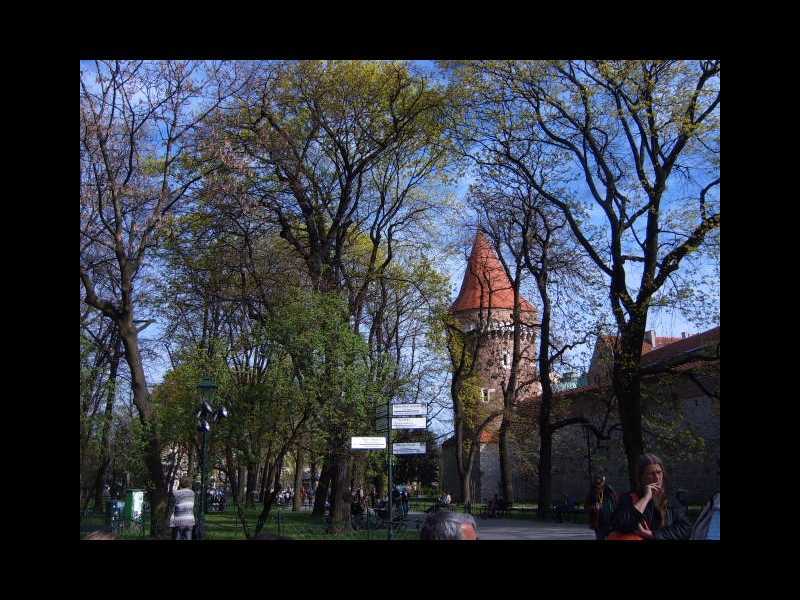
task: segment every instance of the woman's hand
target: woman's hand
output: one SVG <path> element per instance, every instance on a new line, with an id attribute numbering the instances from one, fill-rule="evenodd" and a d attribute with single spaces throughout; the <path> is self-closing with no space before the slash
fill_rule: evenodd
<path id="1" fill-rule="evenodd" d="M 660 485 L 655 483 L 645 485 L 645 492 L 644 497 L 649 503 L 649 500 L 660 495 L 662 489 Z"/>
<path id="2" fill-rule="evenodd" d="M 644 524 L 640 523 L 638 527 L 638 531 L 637 532 L 642 538 L 647 539 L 654 539 L 654 534 L 649 528 L 646 523 Z"/>

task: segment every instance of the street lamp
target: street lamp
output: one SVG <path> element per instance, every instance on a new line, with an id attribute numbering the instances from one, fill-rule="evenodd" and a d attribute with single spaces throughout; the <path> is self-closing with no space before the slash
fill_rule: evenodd
<path id="1" fill-rule="evenodd" d="M 202 400 L 197 414 L 198 422 L 197 430 L 202 434 L 201 461 L 201 475 L 200 508 L 197 512 L 197 539 L 204 539 L 204 530 L 205 516 L 207 509 L 206 489 L 207 485 L 207 470 L 208 436 L 211 431 L 211 423 L 215 423 L 229 415 L 225 407 L 214 410 L 211 404 L 217 386 L 212 377 L 204 377 L 198 386 Z"/>

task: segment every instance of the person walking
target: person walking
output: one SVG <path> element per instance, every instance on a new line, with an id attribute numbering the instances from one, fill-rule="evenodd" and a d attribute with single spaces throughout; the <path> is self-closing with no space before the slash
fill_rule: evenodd
<path id="1" fill-rule="evenodd" d="M 192 540 L 192 530 L 195 525 L 194 508 L 195 495 L 191 488 L 192 486 L 192 480 L 187 477 L 182 477 L 179 482 L 179 489 L 173 493 L 174 505 L 173 517 L 170 522 L 173 528 L 173 539 L 182 540 Z"/>
<path id="2" fill-rule="evenodd" d="M 592 486 L 586 499 L 585 507 L 589 518 L 589 527 L 595 531 L 596 539 L 600 540 L 604 539 L 610 531 L 611 521 L 617 504 L 616 495 L 612 487 L 606 482 L 606 477 L 602 475 L 598 475 L 594 479 Z"/>
<path id="3" fill-rule="evenodd" d="M 643 454 L 639 460 L 635 481 L 636 489 L 622 496 L 611 520 L 611 532 L 605 539 L 612 540 L 641 540 L 688 539 L 691 532 L 691 526 L 682 509 L 668 505 L 667 474 L 662 460 L 654 454 Z"/>

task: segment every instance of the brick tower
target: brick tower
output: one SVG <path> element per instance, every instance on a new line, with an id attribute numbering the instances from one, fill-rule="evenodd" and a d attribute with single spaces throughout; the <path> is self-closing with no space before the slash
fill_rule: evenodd
<path id="1" fill-rule="evenodd" d="M 474 344 L 480 344 L 477 359 L 477 370 L 481 383 L 481 408 L 478 412 L 478 419 L 484 418 L 492 410 L 503 408 L 502 389 L 511 367 L 513 344 L 513 317 L 514 297 L 513 286 L 490 243 L 482 233 L 478 232 L 475 238 L 459 294 L 450 310 Z M 535 361 L 532 352 L 535 341 L 536 308 L 525 299 L 520 297 L 520 318 L 524 325 L 522 343 L 523 351 L 518 378 L 531 379 L 535 373 Z M 500 425 L 499 417 L 486 429 L 490 432 L 496 432 Z"/>
<path id="2" fill-rule="evenodd" d="M 513 286 L 490 243 L 482 233 L 478 232 L 475 238 L 459 294 L 449 310 L 467 336 L 467 344 L 479 344 L 476 372 L 480 381 L 481 395 L 475 419 L 467 426 L 474 431 L 476 424 L 482 422 L 491 411 L 503 408 L 503 384 L 507 381 L 511 367 L 513 347 L 513 319 L 514 297 Z M 479 480 L 477 496 L 484 500 L 496 492 L 499 465 L 497 455 L 498 432 L 503 418 L 498 416 L 481 433 L 480 461 L 477 476 Z M 534 351 L 537 310 L 526 299 L 520 298 L 520 318 L 524 326 L 521 344 L 523 349 L 518 374 L 518 381 L 534 379 L 536 371 Z M 532 385 L 526 390 L 525 397 L 538 393 L 538 386 Z"/>

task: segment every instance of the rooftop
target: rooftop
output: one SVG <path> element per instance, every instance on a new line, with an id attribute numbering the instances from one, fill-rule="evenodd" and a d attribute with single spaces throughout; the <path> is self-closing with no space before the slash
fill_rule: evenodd
<path id="1" fill-rule="evenodd" d="M 514 309 L 514 293 L 513 286 L 507 274 L 494 249 L 483 233 L 479 231 L 476 235 L 459 294 L 457 298 L 450 308 L 451 313 L 484 308 L 501 309 Z M 526 300 L 520 296 L 520 311 L 536 313 L 536 309 Z"/>

